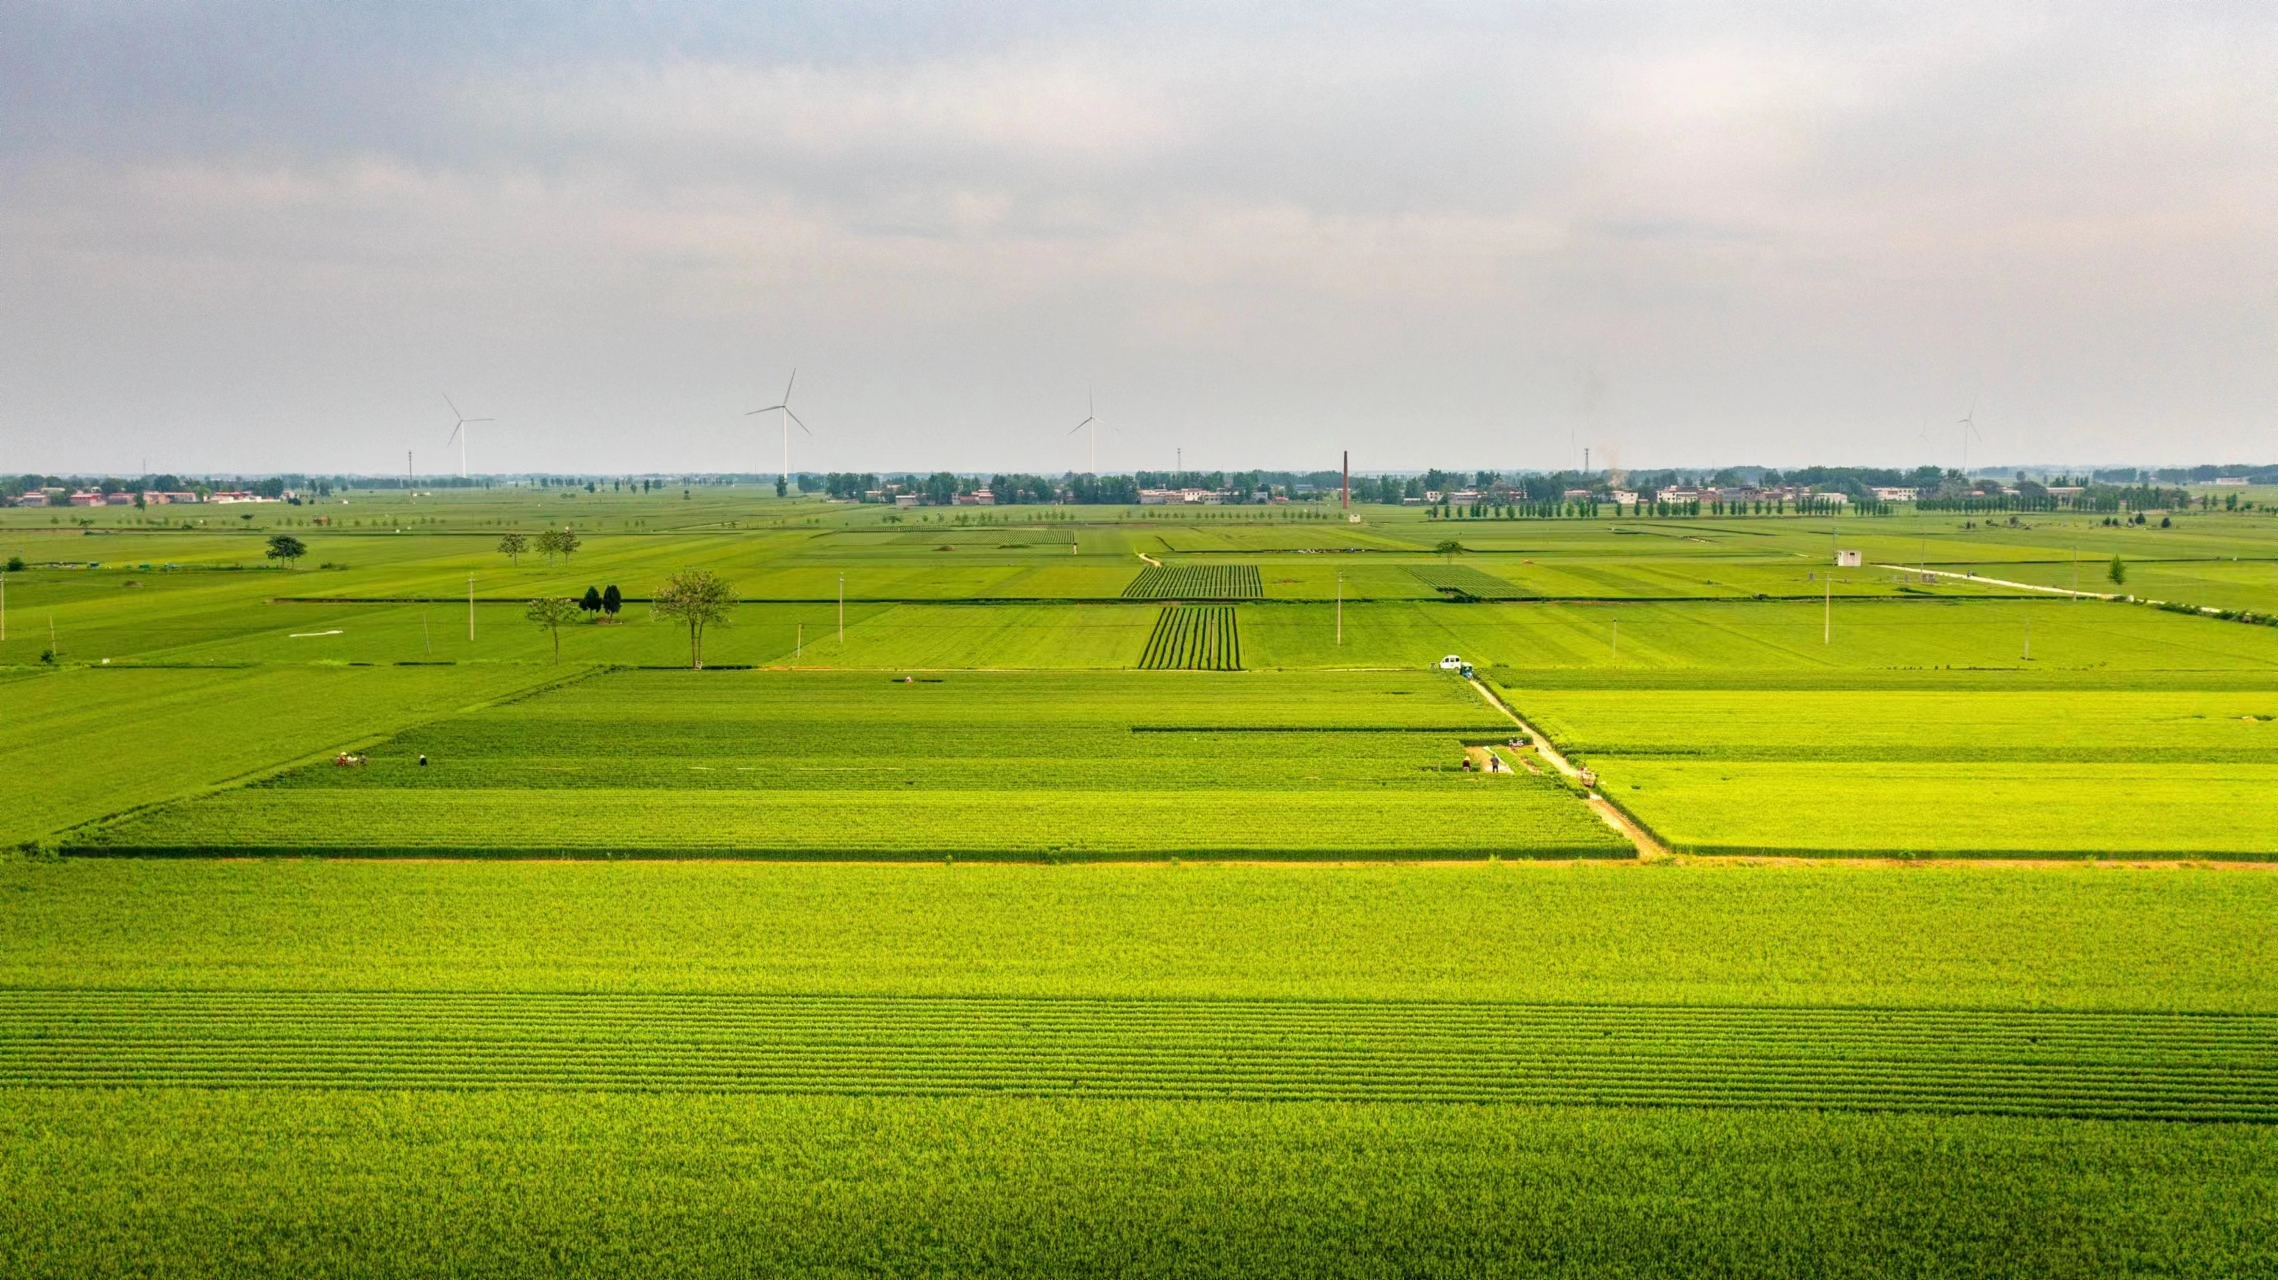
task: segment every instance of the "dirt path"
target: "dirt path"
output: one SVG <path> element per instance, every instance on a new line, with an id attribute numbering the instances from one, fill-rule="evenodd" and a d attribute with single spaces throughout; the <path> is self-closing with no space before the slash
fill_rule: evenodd
<path id="1" fill-rule="evenodd" d="M 1936 570 L 1919 567 L 1877 563 L 1874 567 L 1908 573 L 1920 573 L 1984 584 L 2063 596 L 2103 600 L 2110 600 L 2116 598 L 2113 594 L 2084 591 L 1992 578 L 1970 573 Z"/>
<path id="2" fill-rule="evenodd" d="M 1149 555 L 1145 552 L 1136 553 L 1138 557 L 1151 566 L 1160 569 L 1163 567 L 1162 562 Z"/>
<path id="3" fill-rule="evenodd" d="M 1674 858 L 1674 854 L 1626 813 L 1592 789 L 1586 802 L 1607 824 L 1633 843 L 1641 860 L 1662 860 Z M 1468 682 L 1483 700 L 1506 716 L 1528 736 L 1537 755 L 1563 775 L 1578 782 L 1583 782 L 1583 772 L 1559 752 L 1542 733 L 1526 721 L 1511 707 L 1480 680 L 1473 678 Z"/>

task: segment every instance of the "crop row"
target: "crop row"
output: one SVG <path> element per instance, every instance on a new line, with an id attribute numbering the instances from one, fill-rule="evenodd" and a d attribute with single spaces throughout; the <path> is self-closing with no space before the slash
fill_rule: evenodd
<path id="1" fill-rule="evenodd" d="M 0 1085 L 54 1087 L 126 1086 L 417 1088 L 593 1088 L 749 1092 L 1031 1095 L 1726 1105 L 2268 1122 L 2278 1119 L 2278 1017 L 2151 1014 L 1337 1002 L 832 996 L 220 992 L 0 991 Z"/>
<path id="2" fill-rule="evenodd" d="M 1169 669 L 1230 671 L 1242 668 L 1236 607 L 1228 605 L 1204 606 L 1166 606 L 1160 613 L 1138 664 L 1142 669 Z"/>
<path id="3" fill-rule="evenodd" d="M 1221 790 L 1198 804 L 1198 792 L 1027 790 L 959 791 L 900 789 L 780 791 L 617 789 L 554 790 L 269 788 L 223 791 L 75 833 L 65 847 L 80 853 L 172 855 L 267 853 L 516 855 L 675 852 L 714 856 L 851 857 L 1005 856 L 1196 857 L 1350 857 L 1623 856 L 1630 849 L 1572 796 L 1523 776 L 1475 779 L 1459 789 Z"/>
<path id="4" fill-rule="evenodd" d="M 1195 600 L 1224 599 L 1257 599 L 1263 596 L 1263 583 L 1258 568 L 1253 565 L 1214 565 L 1206 566 L 1149 567 L 1140 571 L 1122 593 L 1126 599 L 1172 599 Z"/>
<path id="5" fill-rule="evenodd" d="M 1451 565 L 1432 565 L 1428 566 L 1411 566 L 1409 571 L 1418 580 L 1440 592 L 1460 599 L 1503 600 L 1530 598 L 1533 594 L 1510 582 L 1469 566 Z"/>

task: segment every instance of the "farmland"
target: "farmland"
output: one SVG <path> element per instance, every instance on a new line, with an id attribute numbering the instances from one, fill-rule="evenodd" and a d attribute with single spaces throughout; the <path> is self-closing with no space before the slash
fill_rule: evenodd
<path id="1" fill-rule="evenodd" d="M 1751 1265 L 1785 1274 L 1843 1274 L 1848 1263 L 1806 1221 L 1849 1204 L 1850 1246 L 1921 1249 L 2015 1275 L 2116 1254 L 2204 1260 L 2249 1275 L 2270 1257 L 2260 1222 L 2278 1177 L 2270 1126 L 2238 1112 L 2269 1101 L 2272 877 L 2108 871 L 1828 869 L 1760 872 L 1567 866 L 932 868 L 646 864 L 294 862 L 33 863 L 9 869 L 0 1043 L 0 1135 L 26 1190 L 0 1231 L 11 1272 L 42 1275 L 246 1253 L 249 1267 L 328 1271 L 328 1250 L 387 1260 L 443 1229 L 466 1266 L 536 1275 L 518 1256 L 540 1237 L 585 1258 L 611 1238 L 670 1258 L 715 1258 L 757 1231 L 799 1266 L 866 1257 L 895 1270 L 904 1249 L 1022 1272 L 1101 1268 L 1098 1233 L 1136 1232 L 1119 1269 L 1182 1270 L 1226 1247 L 1269 1248 L 1291 1269 L 1359 1248 L 1396 1270 L 1521 1267 L 1544 1244 L 1652 1275 Z M 1329 1206 L 1358 1198 L 1381 1226 L 1356 1240 Z M 1470 1187 L 1460 1219 L 1430 1186 L 1451 1177 Z M 2121 1190 L 2082 1169 L 2144 1169 Z M 115 1206 L 126 1193 L 174 1209 L 132 1215 Z M 567 1214 L 623 1197 L 624 1214 Z M 1733 1214 L 1769 1194 L 1783 1212 Z"/>
<path id="2" fill-rule="evenodd" d="M 1509 736 L 1511 726 L 1459 681 L 1434 673 L 1352 673 L 1322 680 L 1259 675 L 1192 711 L 1178 708 L 1195 677 L 1172 673 L 1029 677 L 987 673 L 894 680 L 850 674 L 623 672 L 596 676 L 533 699 L 439 722 L 372 746 L 363 768 L 314 763 L 254 785 L 148 809 L 68 836 L 65 848 L 80 853 L 391 853 L 915 857 L 1615 855 L 1628 846 L 1563 788 L 1544 776 L 1465 772 L 1464 740 Z"/>
<path id="3" fill-rule="evenodd" d="M 1143 669 L 1240 670 L 1241 661 L 1237 610 L 1228 606 L 1169 606 L 1162 611 L 1138 664 Z"/>
<path id="4" fill-rule="evenodd" d="M 719 485 L 632 494 L 599 490 L 356 493 L 328 508 L 0 513 L 6 576 L 0 738 L 10 789 L 0 909 L 0 1274 L 1000 1274 L 2265 1275 L 2278 1265 L 2278 826 L 2278 627 L 2050 593 L 2121 555 L 2169 603 L 2277 609 L 2278 524 L 2265 512 L 2181 512 L 2166 530 L 2059 516 L 2008 526 L 1941 516 L 1439 521 L 1414 510 L 1019 508 L 893 511 Z M 705 639 L 706 671 L 647 602 L 669 572 L 716 571 L 742 598 Z M 546 632 L 523 617 L 529 599 L 615 586 L 625 607 Z M 502 553 L 501 534 L 571 525 L 574 554 Z M 1593 805 L 1488 694 L 1596 780 Z M 289 529 L 310 545 L 300 568 L 264 564 L 263 537 Z M 1641 847 L 1600 814 L 1609 804 L 1648 833 Z"/>
<path id="5" fill-rule="evenodd" d="M 1253 599 L 1264 595 L 1258 567 L 1250 565 L 1178 566 L 1150 566 L 1139 573 L 1122 593 L 1129 599 Z"/>

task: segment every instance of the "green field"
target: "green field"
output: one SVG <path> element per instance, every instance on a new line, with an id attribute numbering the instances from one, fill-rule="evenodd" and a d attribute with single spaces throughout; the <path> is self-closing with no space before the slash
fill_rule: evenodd
<path id="1" fill-rule="evenodd" d="M 1405 508 L 1017 508 L 894 511 L 716 484 L 634 493 L 583 489 L 354 493 L 321 507 L 0 510 L 6 613 L 0 620 L 0 757 L 9 791 L 0 884 L 0 1275 L 2263 1276 L 2278 1263 L 2278 908 L 2278 628 L 2030 588 L 2095 589 L 2118 554 L 2138 595 L 2182 605 L 2278 611 L 2278 521 L 2267 511 L 2178 512 L 2165 530 L 2081 516 L 1438 520 Z M 690 671 L 688 636 L 646 603 L 668 573 L 718 572 L 741 596 Z M 550 634 L 523 617 L 528 599 L 618 586 L 625 611 Z M 571 526 L 584 542 L 569 558 L 501 554 L 500 534 Z M 1596 780 L 1593 802 L 1488 694 Z M 290 530 L 310 547 L 296 569 L 266 563 L 263 538 Z"/>
<path id="2" fill-rule="evenodd" d="M 1238 614 L 1232 606 L 1168 606 L 1161 612 L 1138 664 L 1142 669 L 1165 670 L 1173 669 L 1231 671 L 1241 669 Z"/>
<path id="3" fill-rule="evenodd" d="M 1212 677 L 1175 672 L 1066 675 L 971 673 L 929 677 L 717 671 L 607 673 L 505 706 L 438 721 L 374 745 L 361 768 L 315 762 L 270 779 L 78 829 L 64 840 L 68 852 L 123 855 L 253 853 L 830 857 L 1438 857 L 1624 855 L 1630 846 L 1549 777 L 1462 772 L 1464 742 L 1510 735 L 1511 725 L 1458 680 L 1427 672 Z"/>
<path id="4" fill-rule="evenodd" d="M 1868 1247 L 2004 1275 L 2104 1269 L 2121 1257 L 2200 1274 L 2252 1275 L 2272 1261 L 2278 1146 L 2265 1119 L 2278 1016 L 2269 916 L 2278 878 L 2207 872 L 1540 867 L 853 867 L 739 864 L 65 862 L 9 868 L 0 1032 L 0 1134 L 18 1193 L 0 1225 L 0 1251 L 13 1275 L 178 1269 L 229 1256 L 241 1270 L 316 1275 L 396 1265 L 446 1235 L 453 1267 L 516 1275 L 605 1268 L 626 1250 L 704 1269 L 735 1255 L 795 1269 L 1219 1272 L 1307 1272 L 1327 1260 L 1414 1275 L 1546 1270 L 1543 1251 L 1630 1273 L 1879 1274 Z M 1110 1262 L 1100 1236 L 1135 1233 Z M 1377 1226 L 1354 1237 L 1354 1204 Z"/>

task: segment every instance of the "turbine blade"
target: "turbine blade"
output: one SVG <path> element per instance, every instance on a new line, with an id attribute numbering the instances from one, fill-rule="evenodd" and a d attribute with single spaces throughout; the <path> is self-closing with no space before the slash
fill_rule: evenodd
<path id="1" fill-rule="evenodd" d="M 787 407 L 791 395 L 792 388 L 795 384 L 796 371 L 795 367 L 787 381 L 784 403 Z"/>
<path id="2" fill-rule="evenodd" d="M 792 411 L 786 406 L 783 410 L 791 421 L 801 426 L 802 431 L 812 436 L 812 432 L 796 413 Z"/>
<path id="3" fill-rule="evenodd" d="M 745 416 L 752 416 L 758 414 L 788 410 L 788 404 L 780 404 L 745 412 Z"/>
<path id="4" fill-rule="evenodd" d="M 455 404 L 445 391 L 443 397 L 450 408 L 456 420 L 464 421 L 464 417 L 456 408 Z"/>

